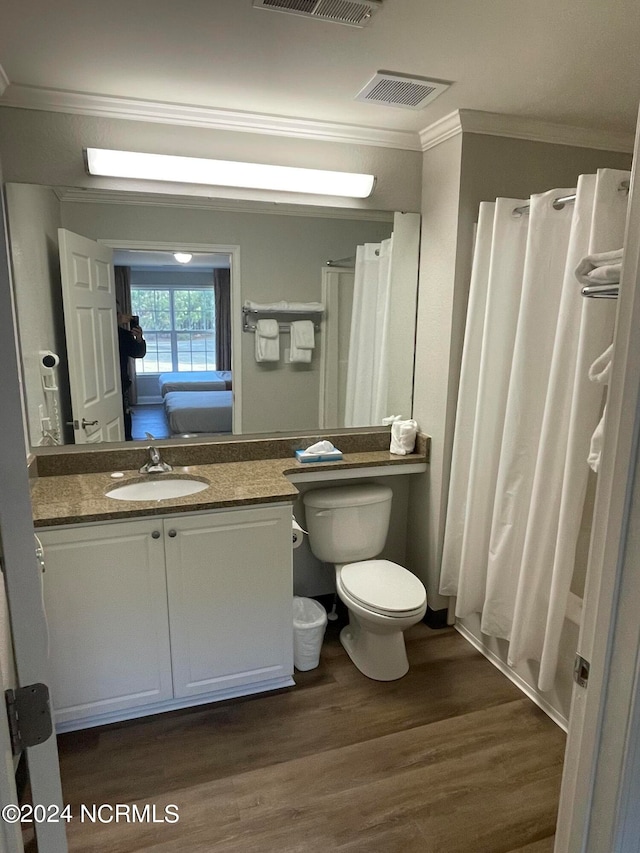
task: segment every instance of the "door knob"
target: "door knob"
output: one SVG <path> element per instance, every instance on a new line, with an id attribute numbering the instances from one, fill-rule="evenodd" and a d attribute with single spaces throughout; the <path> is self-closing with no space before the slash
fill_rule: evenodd
<path id="1" fill-rule="evenodd" d="M 172 529 L 168 531 L 168 534 L 170 538 L 175 538 L 177 534 L 177 531 L 174 529 Z"/>
<path id="2" fill-rule="evenodd" d="M 159 539 L 161 534 L 160 533 L 159 531 L 155 530 L 151 534 L 153 539 Z"/>

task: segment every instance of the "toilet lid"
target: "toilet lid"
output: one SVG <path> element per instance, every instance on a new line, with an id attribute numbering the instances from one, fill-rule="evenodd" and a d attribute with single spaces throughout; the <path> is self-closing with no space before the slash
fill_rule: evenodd
<path id="1" fill-rule="evenodd" d="M 424 604 L 426 599 L 425 588 L 419 579 L 405 568 L 388 560 L 369 560 L 348 564 L 342 567 L 340 577 L 343 587 L 348 594 L 364 606 L 381 612 L 402 613 L 416 610 Z"/>

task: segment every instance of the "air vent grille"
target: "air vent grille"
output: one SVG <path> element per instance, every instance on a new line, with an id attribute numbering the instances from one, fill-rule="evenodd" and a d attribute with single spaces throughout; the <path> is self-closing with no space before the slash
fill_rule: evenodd
<path id="1" fill-rule="evenodd" d="M 364 27 L 369 21 L 372 15 L 381 5 L 382 0 L 253 0 L 254 7 L 300 15 L 351 26 Z"/>
<path id="2" fill-rule="evenodd" d="M 450 86 L 449 82 L 411 76 L 383 71 L 379 71 L 367 84 L 355 98 L 360 101 L 410 109 L 422 109 Z"/>

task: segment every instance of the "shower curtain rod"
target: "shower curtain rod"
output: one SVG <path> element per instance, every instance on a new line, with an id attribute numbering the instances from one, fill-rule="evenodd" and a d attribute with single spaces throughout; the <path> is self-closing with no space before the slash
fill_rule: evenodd
<path id="1" fill-rule="evenodd" d="M 566 196 L 555 198 L 553 202 L 553 207 L 558 210 L 563 208 L 567 204 L 574 203 L 576 199 L 576 194 L 571 194 Z M 517 215 L 523 215 L 529 212 L 530 206 L 530 202 L 513 209 L 512 214 Z M 629 179 L 621 182 L 619 187 L 619 191 L 629 191 L 630 183 Z"/>
<path id="2" fill-rule="evenodd" d="M 335 260 L 333 259 L 326 260 L 326 266 L 331 267 L 341 267 L 339 266 L 348 267 L 355 267 L 355 256 L 351 256 Z M 380 252 L 377 248 L 374 253 L 377 256 L 379 256 Z"/>

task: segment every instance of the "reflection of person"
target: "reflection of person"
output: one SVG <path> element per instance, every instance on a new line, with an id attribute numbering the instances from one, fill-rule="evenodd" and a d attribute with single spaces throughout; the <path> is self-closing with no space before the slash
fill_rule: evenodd
<path id="1" fill-rule="evenodd" d="M 126 315 L 118 312 L 117 316 L 118 328 L 118 338 L 123 405 L 124 418 L 125 440 L 132 440 L 132 420 L 129 399 L 129 390 L 132 383 L 129 373 L 129 358 L 143 358 L 146 354 L 146 343 L 143 337 L 143 332 L 138 323 L 138 317 L 131 315 Z"/>

